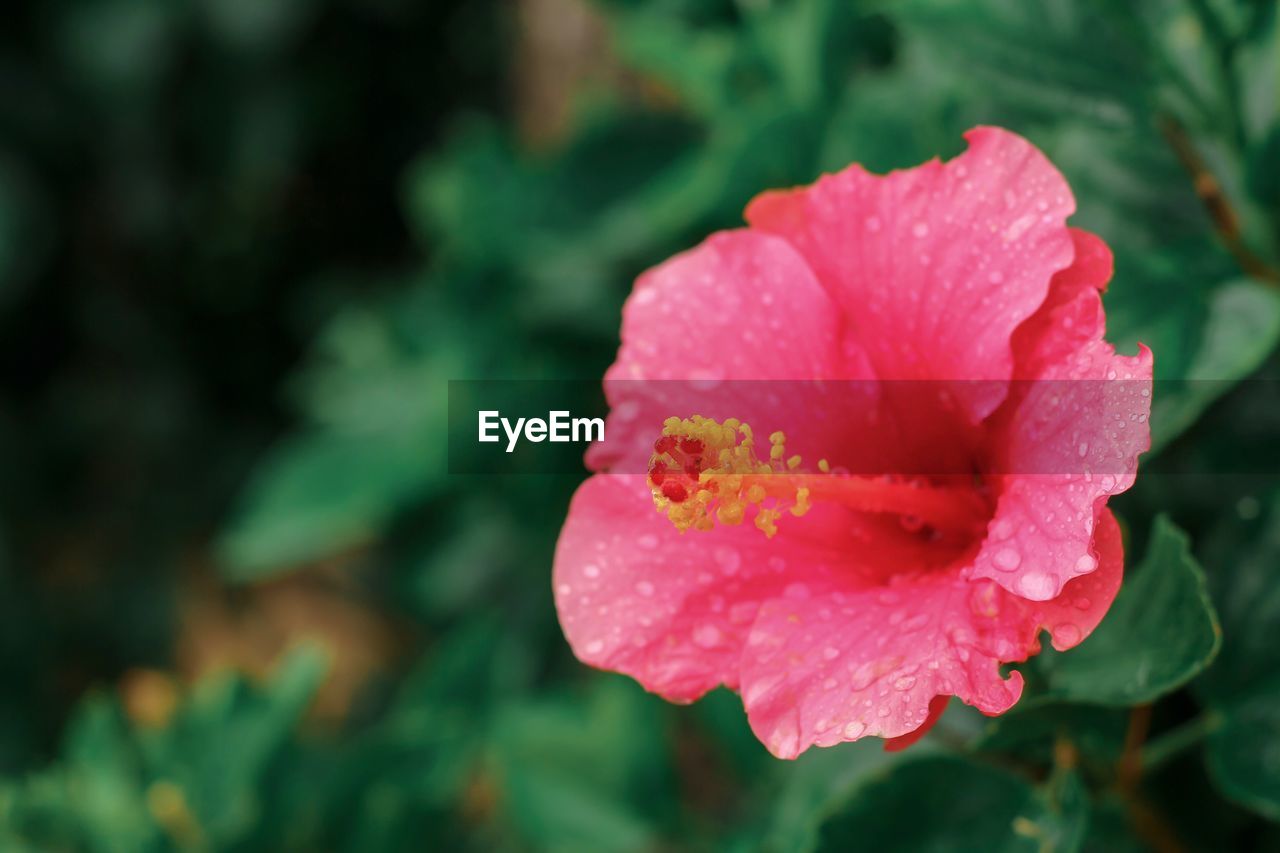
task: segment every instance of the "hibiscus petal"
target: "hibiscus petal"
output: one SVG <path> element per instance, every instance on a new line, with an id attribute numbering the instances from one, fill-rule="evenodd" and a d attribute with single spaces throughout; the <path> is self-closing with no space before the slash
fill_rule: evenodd
<path id="1" fill-rule="evenodd" d="M 1064 651 L 1077 645 L 1090 635 L 1108 611 L 1121 585 L 1123 574 L 1123 543 L 1119 527 L 1111 511 L 1104 508 L 1098 518 L 1092 553 L 1098 562 L 1097 569 L 1089 574 L 1077 577 L 1066 584 L 1061 595 L 1050 601 L 1028 604 L 1035 622 L 1050 633 L 1052 645 L 1059 651 Z"/>
<path id="2" fill-rule="evenodd" d="M 928 713 L 924 722 L 915 730 L 899 737 L 885 740 L 883 749 L 887 752 L 895 752 L 903 750 L 917 742 L 932 729 L 941 718 L 949 704 L 949 697 L 939 695 L 931 701 Z"/>
<path id="3" fill-rule="evenodd" d="M 814 380 L 836 377 L 867 378 L 869 370 L 841 350 L 837 308 L 801 257 L 784 239 L 744 230 L 717 233 L 697 247 L 676 256 L 641 276 L 623 310 L 622 344 L 616 361 L 606 374 L 605 389 L 612 409 L 605 428 L 607 440 L 588 451 L 588 463 L 595 471 L 607 467 L 630 473 L 643 472 L 664 418 L 697 413 L 720 420 L 734 416 L 768 433 L 787 430 L 791 452 L 815 454 L 844 445 L 856 401 L 821 394 Z M 820 411 L 828 403 L 834 411 Z"/>
<path id="4" fill-rule="evenodd" d="M 1090 234 L 1074 232 L 1080 262 L 1056 278 L 1046 306 L 1015 337 L 1018 379 L 1005 408 L 992 419 L 989 435 L 990 469 L 1003 474 L 999 496 L 985 542 L 974 561 L 971 577 L 993 579 L 1008 590 L 1031 600 L 1055 599 L 1068 579 L 1094 571 L 1099 557 L 1090 551 L 1097 513 L 1109 497 L 1127 490 L 1135 479 L 1138 455 L 1150 447 L 1151 352 L 1143 346 L 1134 357 L 1119 356 L 1102 338 L 1106 327 L 1099 291 L 1110 274 L 1110 252 Z"/>
<path id="5" fill-rule="evenodd" d="M 1114 260 L 1111 250 L 1099 237 L 1081 229 L 1069 228 L 1074 254 L 1071 265 L 1053 275 L 1048 294 L 1036 313 L 1015 331 L 1012 341 L 1014 356 L 1014 379 L 1033 381 L 1053 366 L 1071 358 L 1081 346 L 1101 338 L 1106 326 L 1101 299 L 1096 295 L 1106 290 L 1114 269 Z"/>
<path id="6" fill-rule="evenodd" d="M 1039 651 L 1039 631 L 1050 630 L 1054 646 L 1062 651 L 1079 643 L 1096 627 L 1117 594 L 1122 574 L 1123 554 L 1118 526 L 1108 510 L 1099 516 L 1096 550 L 1100 562 L 1096 572 L 1070 581 L 1055 601 L 1036 603 L 1008 593 L 991 581 L 966 582 L 954 573 L 937 573 L 898 588 L 851 589 L 819 581 L 787 588 L 781 598 L 765 602 L 748 638 L 742 661 L 742 695 L 752 728 L 775 756 L 792 759 L 812 745 L 824 746 L 879 735 L 901 749 L 935 722 L 946 702 L 938 698 L 954 695 L 987 714 L 1001 714 L 1018 700 L 1024 683 L 1019 672 L 1001 678 L 1000 664 L 1020 661 Z"/>
<path id="7" fill-rule="evenodd" d="M 1044 301 L 1052 275 L 1070 264 L 1073 246 L 1064 224 L 1075 201 L 1063 177 L 1042 154 L 1022 137 L 996 128 L 976 128 L 966 134 L 970 149 L 945 164 L 935 161 L 879 177 L 855 165 L 804 188 L 763 193 L 748 206 L 746 217 L 753 228 L 782 235 L 801 252 L 847 316 L 847 333 L 865 350 L 881 379 L 929 379 L 998 380 L 969 385 L 968 411 L 975 422 L 993 411 L 1004 396 L 1001 382 L 1012 376 L 1011 334 Z"/>
<path id="8" fill-rule="evenodd" d="M 1010 625 L 1000 608 L 1003 597 L 995 584 L 971 585 L 950 572 L 898 589 L 846 590 L 809 586 L 806 597 L 785 597 L 764 603 L 743 653 L 741 692 L 752 729 L 775 756 L 792 759 L 811 745 L 827 746 L 867 736 L 896 738 L 917 730 L 927 721 L 934 697 L 954 694 L 988 714 L 1002 713 L 1016 702 L 1022 691 L 1022 676 L 1015 672 L 1006 679 L 1000 675 L 999 661 L 1025 658 L 1030 639 L 1020 611 Z"/>
<path id="9" fill-rule="evenodd" d="M 736 687 L 742 647 L 761 601 L 778 596 L 788 583 L 788 566 L 823 562 L 829 548 L 846 547 L 844 518 L 817 510 L 802 519 L 788 519 L 788 538 L 767 539 L 756 529 L 741 526 L 680 534 L 666 518 L 656 512 L 643 475 L 597 475 L 587 480 L 575 495 L 557 547 L 554 570 L 555 597 L 561 625 L 577 657 L 590 665 L 631 675 L 648 689 L 674 701 L 691 701 L 721 683 Z"/>

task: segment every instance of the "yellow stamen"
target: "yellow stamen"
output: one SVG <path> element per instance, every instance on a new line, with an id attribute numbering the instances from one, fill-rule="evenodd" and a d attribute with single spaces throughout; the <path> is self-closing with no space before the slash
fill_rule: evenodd
<path id="1" fill-rule="evenodd" d="M 949 488 L 891 478 L 833 474 L 827 459 L 818 460 L 818 475 L 802 471 L 800 455 L 786 456 L 784 432 L 770 433 L 768 459 L 760 459 L 755 452 L 754 433 L 749 425 L 731 417 L 722 423 L 695 414 L 690 418 L 667 418 L 650 462 L 649 479 L 656 507 L 682 532 L 689 529 L 708 530 L 717 522 L 733 526 L 741 524 L 752 510 L 755 526 L 771 538 L 784 511 L 798 518 L 810 511 L 814 500 L 833 501 L 857 512 L 896 514 L 940 531 L 970 533 L 980 530 L 990 513 L 985 501 L 972 488 Z"/>

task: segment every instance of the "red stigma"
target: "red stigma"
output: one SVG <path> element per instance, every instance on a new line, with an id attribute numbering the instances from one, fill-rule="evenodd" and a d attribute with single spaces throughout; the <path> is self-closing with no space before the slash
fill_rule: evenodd
<path id="1" fill-rule="evenodd" d="M 667 465 L 659 459 L 651 464 L 649 472 L 649 478 L 653 485 L 657 486 L 661 486 L 666 475 L 667 471 Z"/>
<path id="2" fill-rule="evenodd" d="M 680 450 L 687 455 L 696 456 L 704 452 L 705 446 L 702 440 L 694 438 L 684 438 L 679 441 Z"/>
<path id="3" fill-rule="evenodd" d="M 660 454 L 669 453 L 677 447 L 678 439 L 674 436 L 664 435 L 657 439 L 654 444 L 654 449 L 656 453 Z"/>
<path id="4" fill-rule="evenodd" d="M 681 503 L 687 499 L 688 493 L 684 485 L 678 482 L 673 481 L 669 481 L 662 484 L 661 489 L 663 496 L 674 503 Z"/>

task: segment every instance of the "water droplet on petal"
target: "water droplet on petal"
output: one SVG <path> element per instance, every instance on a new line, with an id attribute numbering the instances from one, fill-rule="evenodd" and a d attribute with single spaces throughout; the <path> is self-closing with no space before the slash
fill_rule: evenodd
<path id="1" fill-rule="evenodd" d="M 1055 646 L 1062 648 L 1072 647 L 1080 642 L 1082 635 L 1080 628 L 1074 624 L 1070 623 L 1065 623 L 1053 628 L 1052 635 Z"/>
<path id="2" fill-rule="evenodd" d="M 778 673 L 756 679 L 744 687 L 743 698 L 745 704 L 752 705 L 776 686 L 784 679 L 784 673 Z"/>
<path id="3" fill-rule="evenodd" d="M 864 664 L 856 670 L 852 672 L 850 686 L 853 691 L 860 691 L 866 689 L 876 679 L 876 674 L 874 666 L 870 664 Z"/>
<path id="4" fill-rule="evenodd" d="M 847 724 L 843 731 L 844 738 L 852 740 L 859 738 L 866 730 L 865 724 L 859 721 L 854 721 Z"/>
<path id="5" fill-rule="evenodd" d="M 1056 580 L 1051 576 L 1042 572 L 1032 571 L 1019 577 L 1017 583 L 1018 590 L 1024 597 L 1038 601 L 1051 599 L 1057 592 L 1058 585 Z"/>
<path id="6" fill-rule="evenodd" d="M 724 547 L 720 547 L 715 550 L 714 555 L 715 560 L 722 570 L 727 575 L 732 575 L 737 572 L 741 564 L 741 558 L 738 552 L 732 548 Z"/>
<path id="7" fill-rule="evenodd" d="M 655 590 L 653 584 L 647 581 L 636 582 L 635 589 L 638 594 L 645 597 L 652 596 Z"/>
<path id="8" fill-rule="evenodd" d="M 637 539 L 638 546 L 644 549 L 651 550 L 656 548 L 659 544 L 659 540 L 657 536 L 652 534 L 644 534 Z"/>
<path id="9" fill-rule="evenodd" d="M 770 740 L 772 751 L 777 755 L 790 758 L 796 755 L 799 745 L 799 733 L 792 722 L 786 721 L 779 725 Z"/>
<path id="10" fill-rule="evenodd" d="M 808 587 L 802 583 L 794 583 L 788 585 L 784 591 L 784 596 L 791 599 L 801 600 L 809 598 L 810 593 Z"/>
<path id="11" fill-rule="evenodd" d="M 696 629 L 693 636 L 694 642 L 700 647 L 709 649 L 718 645 L 721 640 L 721 633 L 719 629 L 713 625 L 703 625 Z"/>
<path id="12" fill-rule="evenodd" d="M 1013 571 L 1019 567 L 1021 560 L 1021 556 L 1019 552 L 1011 548 L 1002 548 L 993 556 L 993 562 L 996 568 L 1002 571 Z"/>
<path id="13" fill-rule="evenodd" d="M 1096 569 L 1098 562 L 1096 558 L 1089 554 L 1085 554 L 1078 559 L 1075 565 L 1075 571 L 1080 574 L 1092 572 Z"/>
<path id="14" fill-rule="evenodd" d="M 920 613 L 906 621 L 902 626 L 900 631 L 907 633 L 918 630 L 926 625 L 930 621 L 930 617 L 928 613 Z"/>

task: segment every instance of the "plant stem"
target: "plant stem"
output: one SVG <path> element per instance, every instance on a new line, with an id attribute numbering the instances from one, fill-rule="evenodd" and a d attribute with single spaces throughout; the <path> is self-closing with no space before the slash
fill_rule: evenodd
<path id="1" fill-rule="evenodd" d="M 1217 233 L 1245 273 L 1274 286 L 1280 286 L 1280 270 L 1271 267 L 1245 244 L 1241 232 L 1239 217 L 1219 182 L 1211 172 L 1181 123 L 1171 115 L 1166 114 L 1160 118 L 1160 129 L 1177 157 L 1192 179 L 1194 189 L 1204 205 Z"/>
<path id="2" fill-rule="evenodd" d="M 1144 703 L 1133 707 L 1130 712 L 1129 723 L 1126 733 L 1124 749 L 1116 767 L 1117 785 L 1121 792 L 1126 796 L 1136 791 L 1143 771 L 1144 746 L 1149 732 L 1152 707 L 1150 703 Z"/>
<path id="3" fill-rule="evenodd" d="M 1207 711 L 1148 742 L 1142 750 L 1142 765 L 1146 771 L 1154 771 L 1199 743 L 1220 726 L 1222 721 L 1220 715 L 1211 711 Z"/>

